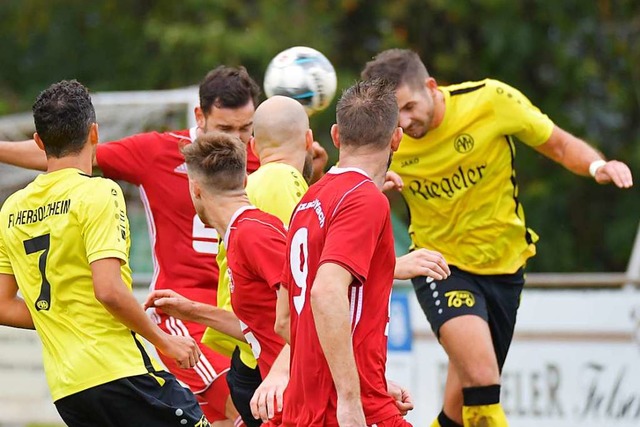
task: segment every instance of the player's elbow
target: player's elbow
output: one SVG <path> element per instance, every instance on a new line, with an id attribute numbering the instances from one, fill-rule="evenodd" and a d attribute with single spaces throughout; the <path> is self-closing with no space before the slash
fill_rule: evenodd
<path id="1" fill-rule="evenodd" d="M 331 304 L 331 302 L 336 300 L 339 296 L 334 288 L 329 283 L 316 281 L 310 291 L 310 302 L 313 312 L 325 311 L 327 304 Z"/>
<path id="2" fill-rule="evenodd" d="M 118 307 L 120 300 L 120 296 L 116 286 L 114 286 L 108 283 L 94 283 L 94 294 L 96 298 L 103 306 L 108 307 Z"/>
<path id="3" fill-rule="evenodd" d="M 274 326 L 274 331 L 277 335 L 281 337 L 288 343 L 289 341 L 289 337 L 290 321 L 289 316 L 279 315 L 276 319 Z"/>

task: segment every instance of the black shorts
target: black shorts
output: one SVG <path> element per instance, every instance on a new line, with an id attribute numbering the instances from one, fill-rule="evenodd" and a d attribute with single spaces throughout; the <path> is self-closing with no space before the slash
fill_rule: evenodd
<path id="1" fill-rule="evenodd" d="M 112 427 L 146 427 L 150 426 L 171 427 L 209 427 L 210 425 L 191 391 L 181 386 L 172 374 L 162 371 L 157 371 L 152 374 L 146 374 L 119 379 L 79 392 L 56 401 L 55 405 L 64 422 L 71 427 L 91 427 L 95 426 Z"/>
<path id="2" fill-rule="evenodd" d="M 256 390 L 262 382 L 262 378 L 258 366 L 252 369 L 244 364 L 240 357 L 240 351 L 237 346 L 232 354 L 230 368 L 226 375 L 227 385 L 228 383 L 231 398 L 243 421 L 247 427 L 258 427 L 262 425 L 262 421 L 253 417 L 250 406 L 250 402 Z"/>
<path id="3" fill-rule="evenodd" d="M 488 322 L 499 367 L 501 371 L 513 337 L 517 312 L 524 283 L 524 272 L 522 268 L 512 274 L 490 275 L 479 275 L 466 272 L 455 267 L 451 266 L 451 275 L 443 281 L 435 281 L 428 283 L 426 277 L 422 276 L 412 279 L 417 298 L 435 334 L 439 339 L 439 331 L 441 326 L 450 319 L 464 315 L 477 315 Z"/>

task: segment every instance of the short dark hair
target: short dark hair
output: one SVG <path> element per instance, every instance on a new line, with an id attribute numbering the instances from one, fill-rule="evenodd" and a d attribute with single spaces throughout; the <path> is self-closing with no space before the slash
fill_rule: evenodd
<path id="1" fill-rule="evenodd" d="M 246 174 L 246 145 L 236 136 L 216 131 L 210 131 L 196 138 L 192 143 L 184 145 L 181 150 L 185 158 L 189 174 L 194 174 L 202 178 L 206 187 L 216 192 L 224 192 L 238 190 L 244 188 L 244 181 Z"/>
<path id="2" fill-rule="evenodd" d="M 39 94 L 32 107 L 35 128 L 44 145 L 46 156 L 58 158 L 79 153 L 86 143 L 92 124 L 96 122 L 95 111 L 87 88 L 75 80 L 63 80 L 50 86 Z"/>
<path id="3" fill-rule="evenodd" d="M 406 49 L 389 49 L 380 53 L 367 63 L 361 74 L 362 80 L 375 79 L 384 79 L 390 82 L 395 90 L 400 86 L 405 84 L 414 89 L 418 88 L 424 85 L 424 81 L 430 76 L 425 66 L 416 52 Z"/>
<path id="4" fill-rule="evenodd" d="M 394 131 L 398 125 L 398 117 L 399 113 L 394 89 L 388 81 L 381 79 L 374 79 L 358 82 L 344 91 L 336 106 L 336 119 L 339 131 L 340 143 L 343 145 L 357 147 L 369 145 L 382 148 L 388 144 Z"/>
<path id="5" fill-rule="evenodd" d="M 221 65 L 210 71 L 200 83 L 199 90 L 200 106 L 205 114 L 210 112 L 213 106 L 220 108 L 237 108 L 242 107 L 252 100 L 255 107 L 258 105 L 258 99 L 260 95 L 260 88 L 257 84 L 250 76 L 244 67 L 232 67 Z"/>

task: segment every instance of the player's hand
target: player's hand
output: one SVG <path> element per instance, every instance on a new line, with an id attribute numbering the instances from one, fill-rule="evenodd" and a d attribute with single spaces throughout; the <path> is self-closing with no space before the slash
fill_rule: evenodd
<path id="1" fill-rule="evenodd" d="M 599 184 L 607 184 L 613 182 L 613 184 L 620 188 L 629 188 L 633 185 L 632 174 L 629 168 L 625 163 L 615 160 L 611 160 L 596 170 L 595 179 Z"/>
<path id="2" fill-rule="evenodd" d="M 384 192 L 394 189 L 401 191 L 404 185 L 402 180 L 398 174 L 392 171 L 386 171 L 385 181 L 382 190 Z"/>
<path id="3" fill-rule="evenodd" d="M 396 259 L 396 265 L 394 273 L 394 279 L 398 279 L 402 280 L 409 279 L 419 276 L 425 276 L 437 280 L 444 280 L 451 274 L 450 269 L 444 257 L 438 252 L 420 248 Z"/>
<path id="4" fill-rule="evenodd" d="M 288 373 L 278 372 L 272 369 L 260 385 L 256 390 L 250 402 L 250 407 L 254 418 L 259 419 L 266 423 L 273 418 L 276 413 L 281 413 L 283 408 L 283 395 L 289 381 L 289 377 Z"/>
<path id="5" fill-rule="evenodd" d="M 194 302 L 179 294 L 174 291 L 167 289 L 155 290 L 150 293 L 143 305 L 143 309 L 154 308 L 159 308 L 167 315 L 184 320 L 192 320 L 192 313 L 194 309 Z"/>
<path id="6" fill-rule="evenodd" d="M 341 427 L 367 427 L 361 401 L 359 396 L 355 399 L 342 399 L 338 395 L 337 404 L 337 415 L 338 425 Z"/>
<path id="7" fill-rule="evenodd" d="M 387 381 L 388 392 L 392 398 L 394 398 L 396 405 L 400 412 L 402 416 L 405 416 L 410 410 L 414 409 L 413 399 L 409 392 L 400 385 L 388 379 Z"/>
<path id="8" fill-rule="evenodd" d="M 311 180 L 311 184 L 317 181 L 324 175 L 324 170 L 328 162 L 328 154 L 326 150 L 316 141 L 314 141 L 311 147 L 312 154 L 313 158 L 313 172 Z"/>
<path id="9" fill-rule="evenodd" d="M 201 352 L 196 342 L 192 337 L 166 335 L 162 345 L 157 349 L 162 353 L 168 357 L 173 359 L 177 362 L 178 366 L 184 369 L 193 368 L 198 363 L 201 353 Z"/>

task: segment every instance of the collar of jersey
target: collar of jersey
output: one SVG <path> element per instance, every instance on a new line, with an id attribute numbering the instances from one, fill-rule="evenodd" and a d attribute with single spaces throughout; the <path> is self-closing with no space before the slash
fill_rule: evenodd
<path id="1" fill-rule="evenodd" d="M 370 178 L 367 173 L 363 170 L 359 168 L 351 167 L 342 168 L 340 167 L 334 166 L 330 168 L 330 170 L 326 173 L 336 175 L 349 172 L 353 172 L 361 174 L 368 178 Z"/>
<path id="2" fill-rule="evenodd" d="M 246 205 L 248 206 L 243 206 L 241 207 L 237 210 L 235 212 L 232 216 L 227 227 L 227 229 L 223 238 L 224 244 L 226 249 L 227 247 L 228 250 L 228 243 L 230 231 L 232 226 L 240 215 L 246 211 L 248 210 L 257 209 L 255 206 L 251 205 Z"/>

